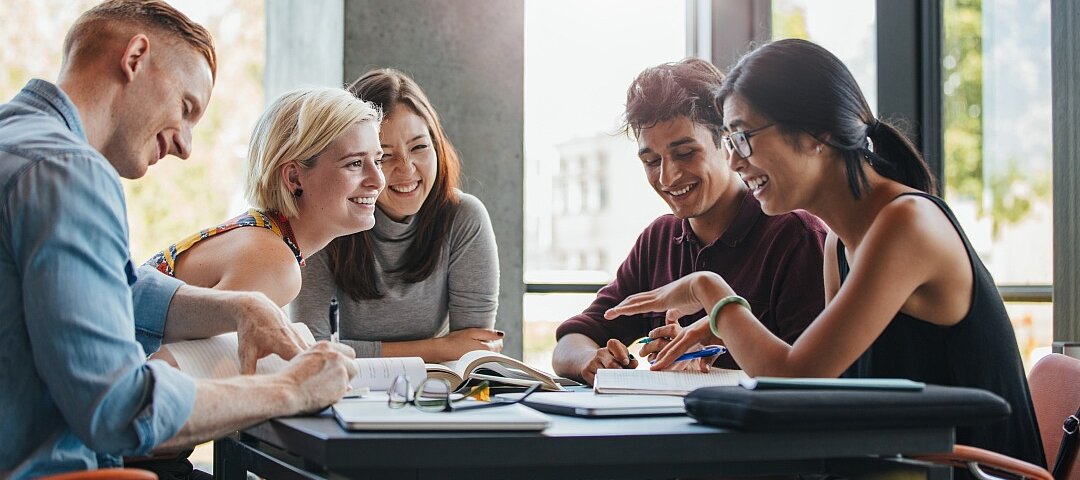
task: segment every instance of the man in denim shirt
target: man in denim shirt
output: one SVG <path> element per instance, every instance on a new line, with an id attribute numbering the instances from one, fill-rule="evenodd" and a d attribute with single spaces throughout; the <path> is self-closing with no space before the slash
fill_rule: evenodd
<path id="1" fill-rule="evenodd" d="M 288 327 L 283 312 L 260 294 L 214 291 L 183 285 L 150 269 L 136 270 L 129 258 L 128 229 L 120 176 L 135 179 L 166 154 L 188 158 L 193 128 L 211 96 L 216 60 L 209 32 L 159 1 L 111 0 L 83 14 L 65 39 L 63 64 L 57 84 L 34 79 L 9 103 L 0 108 L 0 301 L 0 477 L 27 478 L 56 472 L 117 466 L 121 455 L 137 456 L 187 447 L 267 418 L 323 408 L 341 397 L 355 371 L 349 348 L 322 343 L 302 353 L 303 344 Z M 163 362 L 145 360 L 164 341 L 203 337 L 237 329 L 245 372 L 253 372 L 256 358 L 272 352 L 293 359 L 286 370 L 270 376 L 246 376 L 220 380 L 193 380 Z"/>

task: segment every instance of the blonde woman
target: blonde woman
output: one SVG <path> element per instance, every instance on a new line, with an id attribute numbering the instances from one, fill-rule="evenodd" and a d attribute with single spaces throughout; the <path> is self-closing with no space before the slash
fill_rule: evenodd
<path id="1" fill-rule="evenodd" d="M 285 93 L 270 106 L 257 123 L 249 149 L 245 190 L 252 209 L 219 225 L 201 231 L 155 254 L 147 263 L 162 272 L 193 285 L 220 289 L 262 292 L 281 307 L 288 303 L 300 292 L 302 267 L 306 257 L 322 249 L 334 238 L 370 229 L 374 226 L 375 201 L 386 184 L 380 167 L 382 154 L 379 140 L 380 112 L 371 104 L 358 99 L 345 90 L 336 88 L 313 88 Z"/>
<path id="2" fill-rule="evenodd" d="M 225 222 L 192 235 L 155 254 L 146 264 L 191 285 L 218 289 L 262 292 L 280 307 L 290 303 L 300 290 L 302 266 L 306 257 L 322 249 L 334 238 L 373 228 L 375 203 L 386 182 L 381 171 L 382 151 L 379 140 L 381 112 L 370 103 L 359 100 L 341 88 L 313 88 L 292 91 L 281 96 L 263 113 L 254 130 L 248 154 L 245 190 L 249 203 L 255 207 Z M 211 478 L 208 474 L 194 470 L 187 458 L 191 451 L 172 457 L 137 460 L 129 464 L 157 473 L 160 478 L 191 479 Z M 168 355 L 159 358 L 176 364 Z"/>

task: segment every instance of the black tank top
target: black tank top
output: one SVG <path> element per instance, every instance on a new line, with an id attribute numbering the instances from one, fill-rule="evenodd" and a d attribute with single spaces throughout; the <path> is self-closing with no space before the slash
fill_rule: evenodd
<path id="1" fill-rule="evenodd" d="M 970 310 L 958 324 L 948 327 L 939 326 L 899 312 L 876 340 L 842 376 L 849 377 L 905 378 L 933 384 L 977 388 L 990 391 L 1002 397 L 1010 404 L 1012 412 L 1006 421 L 981 426 L 956 428 L 957 443 L 974 446 L 1001 453 L 1036 465 L 1045 466 L 1044 454 L 1025 375 L 1013 329 L 994 281 L 974 250 L 953 214 L 944 201 L 936 197 L 920 192 L 899 195 L 917 195 L 931 200 L 944 212 L 963 241 L 973 272 L 973 287 Z M 841 285 L 850 271 L 842 242 L 838 241 L 837 254 Z"/>

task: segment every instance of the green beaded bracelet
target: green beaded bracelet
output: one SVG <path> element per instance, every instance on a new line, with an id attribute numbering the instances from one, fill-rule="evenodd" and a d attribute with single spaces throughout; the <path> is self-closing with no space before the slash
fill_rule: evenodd
<path id="1" fill-rule="evenodd" d="M 744 307 L 752 313 L 751 306 L 747 300 L 737 295 L 732 295 L 719 300 L 711 310 L 709 317 L 709 324 L 712 334 L 718 338 L 720 337 L 717 327 L 717 321 L 719 312 L 724 306 L 732 303 L 736 303 Z"/>

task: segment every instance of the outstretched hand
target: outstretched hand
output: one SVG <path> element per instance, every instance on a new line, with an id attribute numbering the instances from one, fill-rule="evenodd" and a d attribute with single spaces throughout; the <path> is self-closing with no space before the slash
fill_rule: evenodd
<path id="1" fill-rule="evenodd" d="M 694 272 L 668 284 L 653 290 L 632 295 L 626 298 L 619 304 L 605 312 L 604 318 L 610 320 L 623 316 L 654 312 L 666 312 L 667 321 L 676 320 L 682 317 L 707 308 L 697 296 L 696 287 L 699 282 L 718 282 L 726 287 L 726 282 L 718 275 L 712 272 Z"/>

